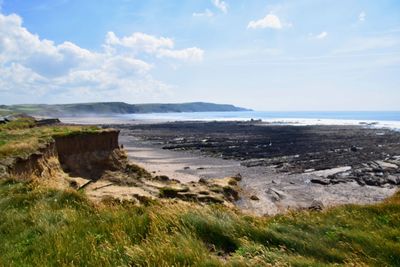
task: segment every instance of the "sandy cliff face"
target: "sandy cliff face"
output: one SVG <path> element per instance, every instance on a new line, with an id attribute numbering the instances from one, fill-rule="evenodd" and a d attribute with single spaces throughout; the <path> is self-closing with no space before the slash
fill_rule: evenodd
<path id="1" fill-rule="evenodd" d="M 57 150 L 59 160 L 64 171 L 69 173 L 72 176 L 76 176 L 94 180 L 100 178 L 105 170 L 116 171 L 125 168 L 127 163 L 127 159 L 124 152 L 119 149 L 118 140 L 119 131 L 113 130 L 108 130 L 103 132 L 93 133 L 88 133 L 55 138 L 56 152 Z"/>
<path id="2" fill-rule="evenodd" d="M 15 158 L 8 166 L 8 175 L 14 179 L 25 181 L 35 180 L 42 184 L 60 188 L 65 188 L 69 187 L 84 190 L 90 199 L 100 201 L 107 198 L 132 201 L 136 203 L 146 203 L 150 200 L 159 198 L 164 199 L 178 199 L 182 201 L 193 201 L 211 203 L 219 203 L 231 206 L 234 201 L 238 199 L 238 192 L 237 181 L 233 178 L 229 177 L 221 179 L 183 184 L 176 180 L 170 179 L 165 176 L 153 176 L 145 170 L 135 164 L 129 164 L 125 151 L 119 148 L 118 139 L 119 131 L 113 130 L 106 130 L 99 132 L 83 133 L 53 138 L 55 139 L 27 158 Z"/>
<path id="3" fill-rule="evenodd" d="M 62 179 L 57 179 L 65 176 L 59 162 L 55 144 L 54 142 L 50 142 L 42 147 L 37 152 L 30 155 L 26 158 L 15 158 L 7 168 L 7 173 L 15 179 L 25 181 L 30 180 L 41 179 L 46 182 L 60 180 Z"/>
<path id="4" fill-rule="evenodd" d="M 89 179 L 96 179 L 100 177 L 105 170 L 118 170 L 124 168 L 127 161 L 125 154 L 118 146 L 118 136 L 119 132 L 115 130 L 109 130 L 105 131 L 92 133 L 78 133 L 74 135 L 59 137 L 55 137 L 53 141 L 47 144 L 34 153 L 25 158 L 14 158 L 7 167 L 7 173 L 15 179 L 22 180 L 32 180 L 36 179 L 47 180 L 60 180 L 57 178 L 64 178 L 70 176 L 77 176 Z"/>

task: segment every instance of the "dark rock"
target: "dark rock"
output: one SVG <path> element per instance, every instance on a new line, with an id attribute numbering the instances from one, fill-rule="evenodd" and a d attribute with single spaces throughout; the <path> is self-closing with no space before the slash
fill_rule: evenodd
<path id="1" fill-rule="evenodd" d="M 319 211 L 323 210 L 324 206 L 324 205 L 321 201 L 317 200 L 313 200 L 308 209 L 314 211 Z"/>
<path id="2" fill-rule="evenodd" d="M 389 175 L 387 178 L 387 180 L 390 184 L 399 185 L 400 185 L 400 176 Z"/>
<path id="3" fill-rule="evenodd" d="M 243 177 L 242 176 L 240 173 L 238 173 L 235 175 L 231 177 L 233 178 L 237 181 L 241 181 Z"/>
<path id="4" fill-rule="evenodd" d="M 207 184 L 208 183 L 206 179 L 204 178 L 200 178 L 198 182 L 201 184 Z"/>
<path id="5" fill-rule="evenodd" d="M 35 122 L 36 126 L 43 126 L 56 124 L 60 123 L 60 120 L 57 118 L 51 118 L 47 119 L 43 119 L 37 120 Z"/>
<path id="6" fill-rule="evenodd" d="M 168 176 L 164 175 L 158 175 L 160 176 L 156 176 L 153 178 L 159 181 L 169 181 L 170 179 Z"/>
<path id="7" fill-rule="evenodd" d="M 256 195 L 252 195 L 250 198 L 251 200 L 258 201 L 259 199 Z"/>
<path id="8" fill-rule="evenodd" d="M 310 180 L 313 183 L 315 183 L 323 185 L 329 185 L 331 182 L 331 180 L 326 178 L 314 178 Z"/>

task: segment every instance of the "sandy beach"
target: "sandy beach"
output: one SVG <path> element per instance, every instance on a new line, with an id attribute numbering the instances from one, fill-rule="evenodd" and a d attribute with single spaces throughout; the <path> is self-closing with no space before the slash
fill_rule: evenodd
<path id="1" fill-rule="evenodd" d="M 239 161 L 211 157 L 188 151 L 172 151 L 163 149 L 158 145 L 138 139 L 129 135 L 129 131 L 122 131 L 120 141 L 128 153 L 130 160 L 145 168 L 156 175 L 166 175 L 172 179 L 176 179 L 183 182 L 197 181 L 201 178 L 208 179 L 239 175 L 243 177 L 240 183 L 243 190 L 241 199 L 236 204 L 240 209 L 261 215 L 267 214 L 271 215 L 283 212 L 289 209 L 307 208 L 315 201 L 320 201 L 326 206 L 350 203 L 373 203 L 382 200 L 397 191 L 395 187 L 360 186 L 355 182 L 326 186 L 309 182 L 311 179 L 319 176 L 312 174 L 301 174 L 291 175 L 279 173 L 272 167 L 258 166 L 249 168 L 241 165 Z M 256 201 L 250 199 L 254 195 L 260 199 Z M 273 198 L 276 194 L 281 194 L 280 199 Z"/>
<path id="2" fill-rule="evenodd" d="M 131 120 L 99 117 L 95 119 L 91 118 L 72 118 L 61 119 L 64 123 L 95 124 L 120 129 L 120 143 L 128 153 L 129 160 L 139 165 L 155 175 L 164 175 L 185 183 L 198 180 L 238 176 L 242 177 L 240 199 L 234 204 L 242 210 L 259 215 L 270 215 L 285 212 L 291 209 L 306 209 L 316 205 L 326 207 L 342 204 L 362 204 L 379 202 L 392 195 L 396 192 L 400 183 L 400 133 L 389 129 L 374 128 L 357 125 L 274 125 L 257 121 L 229 121 L 211 122 L 189 121 L 170 122 L 149 120 Z"/>

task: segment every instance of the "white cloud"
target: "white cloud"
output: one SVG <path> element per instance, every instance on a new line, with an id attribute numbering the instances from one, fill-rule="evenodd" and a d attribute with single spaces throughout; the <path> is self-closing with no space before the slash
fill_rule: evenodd
<path id="1" fill-rule="evenodd" d="M 224 13 L 227 13 L 228 11 L 228 5 L 225 1 L 219 0 L 212 0 L 213 5 Z"/>
<path id="2" fill-rule="evenodd" d="M 162 49 L 157 52 L 158 57 L 163 57 L 179 59 L 187 61 L 200 61 L 203 59 L 204 51 L 196 47 L 191 47 L 193 48 L 188 48 L 180 50 L 174 50 Z"/>
<path id="3" fill-rule="evenodd" d="M 112 32 L 108 32 L 106 36 L 106 45 L 115 46 L 119 46 L 132 49 L 138 52 L 154 53 L 160 48 L 166 47 L 167 48 L 173 48 L 174 44 L 173 40 L 169 38 L 160 37 L 158 38 L 154 36 L 139 32 L 134 33 L 130 36 L 119 38 Z"/>
<path id="4" fill-rule="evenodd" d="M 366 18 L 366 14 L 363 10 L 359 15 L 358 18 L 360 22 L 364 22 Z"/>
<path id="5" fill-rule="evenodd" d="M 211 17 L 215 15 L 208 9 L 207 8 L 204 12 L 201 12 L 197 13 L 195 12 L 191 15 L 194 17 Z"/>
<path id="6" fill-rule="evenodd" d="M 322 32 L 315 37 L 317 39 L 321 39 L 319 40 L 324 39 L 328 36 L 328 33 L 325 31 Z"/>
<path id="7" fill-rule="evenodd" d="M 120 47 L 127 49 L 136 53 L 144 52 L 159 57 L 178 59 L 186 61 L 200 61 L 203 59 L 204 51 L 199 48 L 195 47 L 188 48 L 180 50 L 174 49 L 174 41 L 171 39 L 162 37 L 158 38 L 153 36 L 142 33 L 135 33 L 130 36 L 121 38 L 117 37 L 113 32 L 108 32 L 106 39 L 106 50 L 115 52 Z"/>
<path id="8" fill-rule="evenodd" d="M 204 51 L 196 47 L 180 49 L 174 49 L 175 44 L 172 38 L 158 37 L 138 32 L 129 36 L 119 37 L 112 32 L 107 33 L 102 51 L 93 51 L 82 48 L 75 44 L 67 41 L 57 45 L 51 40 L 42 39 L 37 35 L 33 34 L 23 27 L 22 18 L 15 14 L 5 15 L 0 13 L 0 91 L 15 94 L 19 93 L 33 96 L 46 95 L 50 97 L 56 95 L 75 95 L 78 91 L 86 96 L 88 101 L 95 99 L 99 100 L 106 95 L 114 95 L 112 99 L 118 97 L 124 99 L 137 99 L 135 92 L 142 93 L 146 96 L 166 90 L 170 87 L 152 78 L 149 72 L 157 62 L 157 58 L 165 58 L 170 60 L 189 61 L 197 62 L 203 59 Z"/>
<path id="9" fill-rule="evenodd" d="M 278 29 L 282 29 L 283 27 L 283 25 L 279 17 L 273 14 L 268 14 L 263 18 L 258 20 L 254 20 L 249 22 L 247 28 L 250 29 L 260 29 L 267 28 Z"/>

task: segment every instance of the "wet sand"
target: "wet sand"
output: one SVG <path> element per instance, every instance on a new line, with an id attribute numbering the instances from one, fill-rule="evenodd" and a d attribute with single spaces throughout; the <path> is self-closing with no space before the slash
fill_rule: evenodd
<path id="1" fill-rule="evenodd" d="M 61 121 L 82 124 L 101 124 L 105 127 L 112 127 L 120 129 L 120 142 L 127 151 L 131 161 L 145 168 L 155 175 L 165 175 L 172 179 L 176 179 L 184 183 L 199 180 L 241 175 L 242 179 L 240 185 L 242 189 L 240 200 L 236 202 L 237 207 L 245 211 L 261 215 L 270 215 L 285 212 L 290 209 L 309 208 L 316 205 L 331 206 L 350 203 L 362 204 L 379 202 L 392 195 L 398 190 L 400 183 L 400 133 L 386 129 L 344 125 L 324 125 L 302 126 L 276 125 L 254 121 L 240 122 L 165 122 L 121 120 L 102 118 L 68 118 Z"/>
<path id="2" fill-rule="evenodd" d="M 127 151 L 131 160 L 157 175 L 166 175 L 171 178 L 184 182 L 195 181 L 201 178 L 207 179 L 218 178 L 240 174 L 243 178 L 239 185 L 242 187 L 241 198 L 236 204 L 242 210 L 260 215 L 270 215 L 284 212 L 290 209 L 307 208 L 317 201 L 321 202 L 324 206 L 330 206 L 351 203 L 365 204 L 381 201 L 396 192 L 397 186 L 389 184 L 382 186 L 361 185 L 355 181 L 343 183 L 325 185 L 311 182 L 311 180 L 319 178 L 323 175 L 328 175 L 334 173 L 335 169 L 326 173 L 321 172 L 297 173 L 280 172 L 275 166 L 266 166 L 262 165 L 250 167 L 244 166 L 242 161 L 212 156 L 197 150 L 174 150 L 164 149 L 166 140 L 165 136 L 159 139 L 146 140 L 147 132 L 134 130 L 121 126 L 120 142 Z"/>

